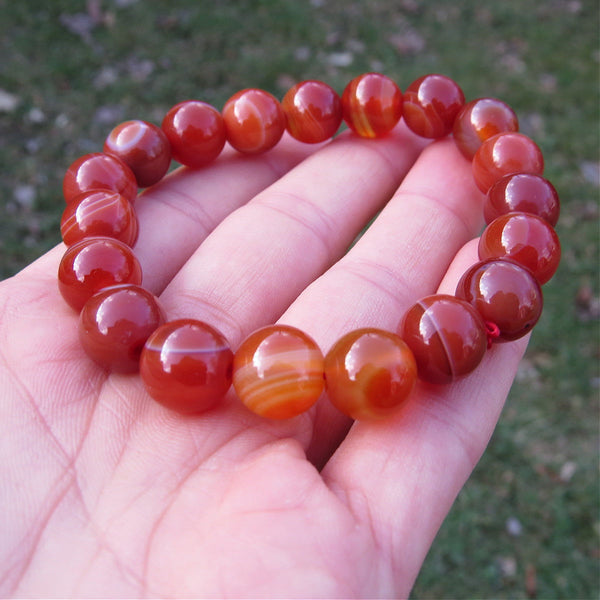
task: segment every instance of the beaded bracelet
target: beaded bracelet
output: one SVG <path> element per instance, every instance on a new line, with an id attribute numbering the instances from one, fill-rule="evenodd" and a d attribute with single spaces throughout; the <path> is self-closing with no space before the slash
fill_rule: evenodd
<path id="1" fill-rule="evenodd" d="M 253 412 L 272 419 L 291 418 L 310 408 L 325 390 L 337 409 L 355 419 L 383 418 L 399 409 L 419 379 L 435 384 L 448 383 L 474 370 L 492 344 L 515 340 L 528 333 L 540 317 L 543 302 L 540 285 L 552 278 L 560 258 L 560 246 L 554 227 L 559 217 L 559 198 L 553 185 L 542 177 L 543 157 L 539 147 L 519 131 L 515 111 L 498 99 L 482 98 L 466 103 L 461 88 L 445 75 L 431 74 L 418 79 L 403 93 L 389 77 L 369 72 L 351 80 L 340 97 L 329 85 L 313 80 L 298 83 L 286 93 L 281 103 L 273 95 L 258 89 L 245 89 L 230 97 L 221 113 L 206 103 L 193 100 L 177 104 L 167 112 L 161 127 L 142 121 L 128 121 L 117 126 L 106 139 L 103 152 L 85 155 L 70 165 L 62 182 L 66 205 L 60 228 L 67 249 L 58 269 L 59 290 L 67 303 L 80 313 L 79 336 L 85 352 L 103 368 L 127 374 L 138 370 L 151 398 L 181 413 L 198 413 L 217 405 L 233 383 L 237 396 Z M 373 328 L 360 329 L 344 335 L 324 357 L 316 342 L 303 332 L 287 325 L 269 325 L 249 334 L 234 354 L 224 336 L 210 325 L 192 318 L 168 322 L 155 296 L 143 288 L 141 268 L 131 249 L 139 235 L 134 203 L 139 187 L 153 186 L 167 173 L 172 158 L 190 168 L 202 167 L 218 157 L 226 141 L 238 151 L 251 154 L 265 152 L 277 144 L 286 128 L 294 138 L 310 144 L 331 139 L 343 120 L 356 135 L 371 138 L 385 136 L 402 118 L 415 134 L 432 139 L 452 135 L 459 150 L 471 161 L 475 184 L 485 195 L 484 208 L 485 227 L 478 245 L 479 261 L 462 276 L 453 295 L 434 294 L 418 300 L 405 314 L 396 333 Z"/>

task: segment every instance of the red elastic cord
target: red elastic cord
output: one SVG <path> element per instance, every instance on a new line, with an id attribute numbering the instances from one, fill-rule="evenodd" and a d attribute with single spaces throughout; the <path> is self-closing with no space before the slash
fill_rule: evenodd
<path id="1" fill-rule="evenodd" d="M 498 326 L 494 323 L 490 321 L 485 321 L 485 324 L 487 336 L 487 346 L 489 350 L 495 341 L 500 335 L 500 330 Z"/>

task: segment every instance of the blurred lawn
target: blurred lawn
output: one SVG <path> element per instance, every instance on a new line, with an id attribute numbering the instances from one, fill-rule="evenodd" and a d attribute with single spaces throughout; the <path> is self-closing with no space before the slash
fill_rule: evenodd
<path id="1" fill-rule="evenodd" d="M 599 61 L 597 0 L 502 1 L 324 0 L 195 1 L 75 0 L 0 0 L 0 278 L 9 276 L 59 241 L 58 225 L 63 205 L 60 185 L 65 167 L 80 154 L 99 149 L 107 132 L 121 119 L 142 118 L 160 123 L 163 113 L 178 100 L 197 97 L 220 107 L 233 92 L 248 86 L 262 87 L 280 97 L 295 80 L 321 77 L 341 92 L 347 80 L 369 69 L 384 72 L 405 88 L 417 75 L 440 71 L 458 80 L 468 98 L 486 95 L 498 96 L 516 108 L 522 130 L 539 142 L 546 159 L 546 175 L 559 189 L 563 210 L 558 228 L 564 250 L 562 267 L 545 290 L 545 309 L 500 424 L 487 452 L 444 525 L 413 592 L 414 598 L 530 598 L 597 598 L 600 594 L 598 537 L 600 533 L 598 464 L 599 384 L 598 194 L 599 190 Z"/>

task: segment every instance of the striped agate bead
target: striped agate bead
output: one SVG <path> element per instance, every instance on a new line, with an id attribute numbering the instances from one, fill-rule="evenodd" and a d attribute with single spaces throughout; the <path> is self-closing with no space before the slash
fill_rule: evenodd
<path id="1" fill-rule="evenodd" d="M 234 356 L 233 371 L 233 385 L 239 398 L 248 409 L 261 416 L 276 419 L 285 419 L 293 417 L 307 410 L 317 401 L 324 389 L 324 360 L 323 355 L 316 342 L 303 332 L 293 327 L 285 325 L 272 325 L 260 329 L 249 335 L 241 344 Z"/>
<path id="2" fill-rule="evenodd" d="M 378 73 L 367 73 L 354 78 L 345 88 L 341 99 L 342 103 L 343 117 L 349 128 L 361 137 L 372 138 L 382 137 L 394 128 L 402 116 L 402 93 L 394 81 L 387 77 Z"/>
<path id="3" fill-rule="evenodd" d="M 233 95 L 225 104 L 222 112 L 226 133 L 227 141 L 237 150 L 243 153 L 254 154 L 266 152 L 275 146 L 280 140 L 286 128 L 286 117 L 278 100 L 272 95 L 266 91 L 254 88 L 242 90 Z"/>
<path id="4" fill-rule="evenodd" d="M 97 236 L 114 238 L 133 248 L 137 239 L 139 227 L 134 207 L 126 197 L 117 192 L 108 190 L 92 190 L 75 197 L 64 209 L 60 226 L 62 238 L 66 245 L 70 246 L 85 238 Z"/>

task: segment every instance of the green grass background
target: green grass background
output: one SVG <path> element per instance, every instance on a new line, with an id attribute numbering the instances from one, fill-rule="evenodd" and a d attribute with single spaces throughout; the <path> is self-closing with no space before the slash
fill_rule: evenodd
<path id="1" fill-rule="evenodd" d="M 468 98 L 489 95 L 499 97 L 515 107 L 523 132 L 533 137 L 544 151 L 547 177 L 556 185 L 563 205 L 558 229 L 564 249 L 560 270 L 545 290 L 545 308 L 500 423 L 486 453 L 443 526 L 413 591 L 413 598 L 593 598 L 600 596 L 598 538 L 600 534 L 598 460 L 599 389 L 598 208 L 599 176 L 599 15 L 597 0 L 494 1 L 340 0 L 174 0 L 169 2 L 133 0 L 0 0 L 0 278 L 9 276 L 59 241 L 58 225 L 63 206 L 61 183 L 66 165 L 83 153 L 99 150 L 108 131 L 122 119 L 141 118 L 159 123 L 168 108 L 181 99 L 199 98 L 220 107 L 232 93 L 244 87 L 262 87 L 281 97 L 291 84 L 305 78 L 321 78 L 341 92 L 348 79 L 368 70 L 384 71 L 404 89 L 413 79 L 428 72 L 441 72 L 458 80 Z"/>

